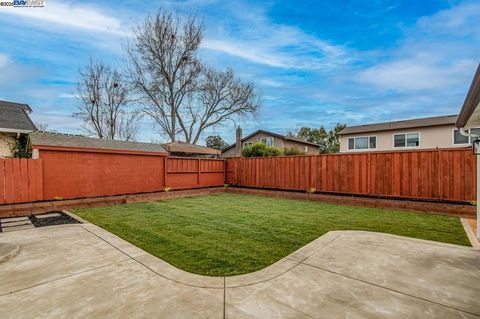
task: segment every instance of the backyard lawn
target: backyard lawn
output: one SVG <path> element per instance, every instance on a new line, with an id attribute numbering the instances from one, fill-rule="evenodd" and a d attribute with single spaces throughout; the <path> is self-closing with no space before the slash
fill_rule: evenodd
<path id="1" fill-rule="evenodd" d="M 458 218 L 430 214 L 345 206 L 314 202 L 225 193 L 220 194 L 160 201 L 94 208 L 77 209 L 73 211 L 77 215 L 119 236 L 171 264 L 184 270 L 194 273 L 213 276 L 237 275 L 261 269 L 273 263 L 329 231 L 336 230 L 363 230 L 380 232 L 469 246 L 469 241 Z"/>

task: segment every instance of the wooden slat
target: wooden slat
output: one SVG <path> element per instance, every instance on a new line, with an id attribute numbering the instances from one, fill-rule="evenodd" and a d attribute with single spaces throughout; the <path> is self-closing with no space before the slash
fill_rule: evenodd
<path id="1" fill-rule="evenodd" d="M 5 182 L 6 178 L 5 173 L 5 160 L 0 158 L 0 204 L 4 204 L 5 202 Z"/>
<path id="2" fill-rule="evenodd" d="M 264 187 L 294 190 L 305 190 L 312 186 L 318 191 L 373 195 L 421 199 L 441 199 L 467 201 L 475 199 L 476 175 L 475 158 L 468 149 L 449 149 L 447 150 L 423 150 L 403 152 L 388 152 L 349 154 L 262 158 L 248 158 L 236 159 L 243 165 L 236 165 L 233 169 L 232 175 L 237 176 L 238 186 Z"/>

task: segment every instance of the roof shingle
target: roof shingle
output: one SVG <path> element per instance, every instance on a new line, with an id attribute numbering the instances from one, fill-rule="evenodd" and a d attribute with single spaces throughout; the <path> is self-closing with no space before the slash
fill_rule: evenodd
<path id="1" fill-rule="evenodd" d="M 78 135 L 61 134 L 57 133 L 34 132 L 29 134 L 29 144 L 34 148 L 37 146 L 48 146 L 72 148 L 78 148 L 101 149 L 106 150 L 129 151 L 160 153 L 167 153 L 160 144 L 145 143 L 126 141 L 121 141 L 86 137 Z"/>
<path id="2" fill-rule="evenodd" d="M 31 120 L 28 114 L 31 110 L 27 104 L 23 104 L 4 101 L 0 101 L 0 131 L 7 132 L 18 132 L 22 133 L 30 132 L 36 130 L 36 128 L 34 124 Z"/>

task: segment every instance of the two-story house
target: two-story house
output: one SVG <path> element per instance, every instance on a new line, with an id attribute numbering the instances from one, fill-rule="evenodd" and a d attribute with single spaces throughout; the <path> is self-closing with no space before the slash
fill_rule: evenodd
<path id="1" fill-rule="evenodd" d="M 447 148 L 464 147 L 469 146 L 471 142 L 470 138 L 462 135 L 455 125 L 457 119 L 457 115 L 449 115 L 389 122 L 347 127 L 340 132 L 340 152 L 371 151 L 384 151 L 418 149 Z M 471 129 L 472 132 L 480 132 L 480 129 Z"/>

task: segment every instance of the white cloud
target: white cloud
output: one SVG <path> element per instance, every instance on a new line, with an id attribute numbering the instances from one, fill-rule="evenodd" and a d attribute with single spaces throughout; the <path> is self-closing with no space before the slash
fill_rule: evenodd
<path id="1" fill-rule="evenodd" d="M 478 23 L 476 18 L 480 13 L 480 3 L 458 5 L 430 16 L 420 18 L 414 26 L 406 32 L 404 40 L 396 47 L 382 53 L 382 60 L 365 69 L 358 71 L 354 78 L 356 82 L 373 85 L 384 90 L 390 90 L 398 92 L 409 92 L 428 91 L 432 92 L 447 89 L 453 90 L 469 84 L 469 82 L 478 62 L 476 58 L 478 54 Z"/>
<path id="2" fill-rule="evenodd" d="M 469 74 L 474 62 L 470 60 L 465 60 L 457 61 L 450 65 L 443 65 L 421 59 L 411 58 L 399 60 L 376 65 L 359 73 L 357 80 L 366 83 L 372 84 L 382 88 L 391 89 L 400 91 L 407 90 L 415 91 L 422 90 L 432 90 L 446 88 L 456 84 L 463 80 L 465 74 Z"/>
<path id="3" fill-rule="evenodd" d="M 458 5 L 449 9 L 440 11 L 434 15 L 420 18 L 417 24 L 421 31 L 428 32 L 443 33 L 449 35 L 454 34 L 457 36 L 464 36 L 471 35 L 477 38 L 480 38 L 480 34 L 478 26 L 478 18 L 480 14 L 480 2 L 473 2 L 471 3 L 466 3 Z"/>
<path id="4" fill-rule="evenodd" d="M 0 54 L 0 70 L 1 70 L 6 67 L 10 64 L 10 59 L 7 55 L 3 54 Z"/>
<path id="5" fill-rule="evenodd" d="M 103 13 L 99 10 L 92 7 L 81 5 L 52 2 L 48 2 L 44 8 L 5 8 L 0 10 L 0 14 L 17 16 L 36 20 L 40 22 L 45 22 L 46 27 L 50 23 L 61 26 L 89 31 L 115 34 L 120 35 L 126 34 L 122 29 L 122 25 L 120 20 L 116 18 Z"/>
<path id="6" fill-rule="evenodd" d="M 229 19 L 215 19 L 208 24 L 206 39 L 203 44 L 203 48 L 228 54 L 254 63 L 276 68 L 315 70 L 322 70 L 327 71 L 349 64 L 352 60 L 353 55 L 351 51 L 340 45 L 333 44 L 311 35 L 296 27 L 271 21 L 268 17 L 268 12 L 260 6 L 245 5 L 235 2 L 224 8 L 230 12 L 226 15 Z M 231 24 L 231 20 L 235 20 L 235 25 Z"/>

